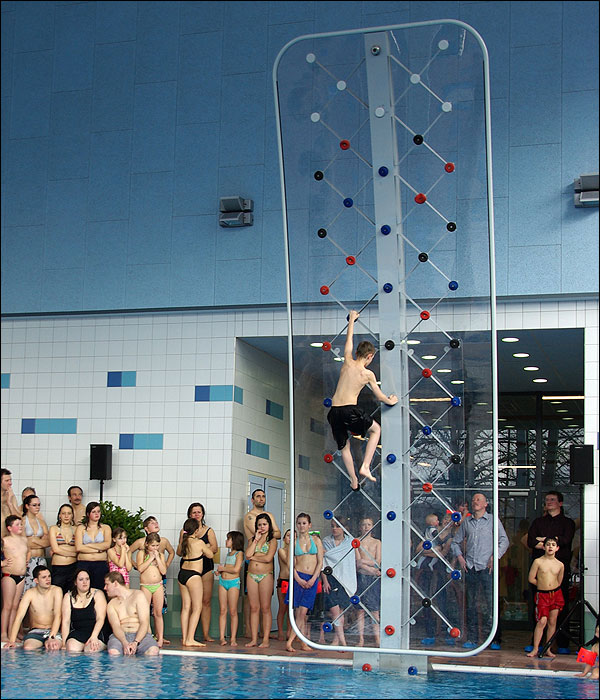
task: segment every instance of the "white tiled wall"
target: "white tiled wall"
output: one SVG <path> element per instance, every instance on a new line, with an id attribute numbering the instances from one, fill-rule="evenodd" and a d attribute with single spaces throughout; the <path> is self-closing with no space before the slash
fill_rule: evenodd
<path id="1" fill-rule="evenodd" d="M 99 482 L 89 480 L 89 444 L 113 443 L 113 480 L 105 483 L 104 498 L 134 511 L 140 506 L 160 519 L 163 534 L 175 541 L 189 503 L 198 500 L 206 506 L 207 522 L 214 528 L 220 544 L 230 528 L 239 526 L 247 505 L 247 470 L 288 479 L 287 410 L 287 367 L 236 339 L 245 336 L 286 336 L 287 326 L 285 309 L 246 310 L 4 319 L 2 323 L 2 373 L 10 373 L 10 388 L 2 390 L 1 463 L 13 472 L 16 491 L 31 483 L 37 488 L 47 520 L 52 522 L 70 484 L 81 484 L 89 501 L 99 497 Z M 543 301 L 499 303 L 497 317 L 499 329 L 585 327 L 585 442 L 598 448 L 598 303 L 594 301 Z M 323 419 L 322 399 L 309 389 L 297 404 L 299 451 L 310 458 L 310 470 L 299 474 L 297 487 L 309 513 L 317 515 L 330 506 L 331 466 L 322 464 L 322 437 L 306 431 L 310 416 Z M 595 485 L 585 487 L 585 519 L 586 597 L 598 608 L 598 449 L 594 453 Z M 334 336 L 344 324 L 344 312 L 329 309 L 310 309 L 295 318 L 294 332 Z M 455 304 L 444 307 L 449 329 L 474 330 L 490 327 L 488 310 L 482 305 Z M 77 435 L 21 435 L 21 418 L 78 418 Z M 195 385 L 239 385 L 245 390 L 243 407 L 231 401 L 194 402 Z M 164 433 L 164 450 L 118 450 L 119 433 Z M 107 388 L 107 371 L 137 371 L 137 387 Z M 270 461 L 245 455 L 246 436 L 272 445 Z M 266 397 L 286 407 L 284 422 L 263 413 Z M 378 331 L 376 313 L 367 310 L 362 316 L 374 332 Z"/>

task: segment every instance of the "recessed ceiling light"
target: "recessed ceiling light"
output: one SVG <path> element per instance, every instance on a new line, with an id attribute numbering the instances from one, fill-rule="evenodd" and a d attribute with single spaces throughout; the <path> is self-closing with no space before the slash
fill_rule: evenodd
<path id="1" fill-rule="evenodd" d="M 452 380 L 450 383 L 454 385 L 457 385 L 464 384 L 464 381 L 462 380 Z"/>
<path id="2" fill-rule="evenodd" d="M 556 409 L 556 413 L 563 413 L 568 412 L 568 409 Z"/>
<path id="3" fill-rule="evenodd" d="M 437 356 L 435 355 L 426 355 L 422 356 L 422 359 L 427 360 L 432 360 L 437 359 Z"/>
<path id="4" fill-rule="evenodd" d="M 336 361 L 339 362 L 343 362 L 344 360 L 344 358 L 342 357 L 337 357 L 337 356 L 333 358 L 335 362 Z"/>
<path id="5" fill-rule="evenodd" d="M 527 358 L 530 356 L 529 353 L 515 353 L 514 352 L 513 357 L 518 358 Z"/>
<path id="6" fill-rule="evenodd" d="M 566 426 L 568 427 L 573 428 L 577 428 L 581 427 L 577 424 L 573 424 L 573 425 Z"/>
<path id="7" fill-rule="evenodd" d="M 586 396 L 582 395 L 566 395 L 562 396 L 542 396 L 542 400 L 548 400 L 554 403 L 560 403 L 560 401 L 569 400 L 584 400 Z"/>
<path id="8" fill-rule="evenodd" d="M 477 402 L 476 405 L 481 406 L 485 406 L 489 404 L 486 402 Z"/>
<path id="9" fill-rule="evenodd" d="M 525 371 L 539 371 L 540 368 L 536 366 L 527 366 L 522 369 Z"/>
<path id="10" fill-rule="evenodd" d="M 428 410 L 421 410 L 420 413 L 423 414 L 429 414 L 432 412 Z"/>
<path id="11" fill-rule="evenodd" d="M 493 414 L 493 411 L 492 410 L 490 410 L 485 413 L 492 414 Z"/>
<path id="12" fill-rule="evenodd" d="M 507 343 L 512 343 L 519 342 L 519 338 L 513 337 L 504 337 L 506 338 L 502 338 L 501 341 Z"/>
<path id="13" fill-rule="evenodd" d="M 498 421 L 505 421 L 508 419 L 504 418 L 498 418 Z"/>
<path id="14" fill-rule="evenodd" d="M 562 417 L 562 420 L 569 421 L 574 420 L 574 418 L 572 417 Z"/>
<path id="15" fill-rule="evenodd" d="M 449 373 L 453 370 L 445 368 L 444 368 L 440 369 L 435 370 L 439 373 Z"/>
<path id="16" fill-rule="evenodd" d="M 562 404 L 562 401 L 551 401 L 551 404 Z M 543 399 L 546 397 L 542 397 Z"/>
<path id="17" fill-rule="evenodd" d="M 513 429 L 517 426 L 513 425 L 507 425 L 509 424 L 506 425 L 502 427 Z"/>
<path id="18" fill-rule="evenodd" d="M 421 343 L 421 341 L 417 340 L 408 340 L 406 341 L 408 345 L 417 345 Z"/>
<path id="19" fill-rule="evenodd" d="M 418 467 L 419 466 L 425 467 L 429 467 L 433 466 L 429 463 L 427 462 L 417 462 Z"/>
<path id="20" fill-rule="evenodd" d="M 323 347 L 323 343 L 321 342 L 312 342 L 314 343 L 310 343 L 310 347 L 318 348 L 322 348 Z"/>
<path id="21" fill-rule="evenodd" d="M 537 378 L 532 381 L 535 383 L 546 383 L 548 380 L 545 378 Z"/>

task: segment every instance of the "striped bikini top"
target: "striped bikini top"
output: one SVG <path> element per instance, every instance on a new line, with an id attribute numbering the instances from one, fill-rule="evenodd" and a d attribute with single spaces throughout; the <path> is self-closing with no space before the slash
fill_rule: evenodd
<path id="1" fill-rule="evenodd" d="M 72 531 L 72 535 L 70 543 L 65 540 L 61 530 L 59 529 L 56 535 L 56 541 L 58 545 L 67 545 L 74 546 L 75 544 L 75 536 L 74 531 Z"/>

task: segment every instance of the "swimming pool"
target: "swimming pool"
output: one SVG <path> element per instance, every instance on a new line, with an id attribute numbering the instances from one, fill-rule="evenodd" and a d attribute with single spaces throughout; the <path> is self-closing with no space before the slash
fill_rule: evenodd
<path id="1" fill-rule="evenodd" d="M 64 653 L 26 652 L 19 650 L 2 651 L 2 669 L 1 690 L 2 698 L 192 698 L 362 698 L 520 698 L 597 698 L 598 682 L 579 679 L 433 672 L 426 676 L 409 676 L 398 673 L 364 673 L 351 668 L 326 665 L 240 659 L 213 659 L 201 655 L 187 656 L 163 655 L 153 658 L 109 657 L 106 653 L 89 656 Z"/>

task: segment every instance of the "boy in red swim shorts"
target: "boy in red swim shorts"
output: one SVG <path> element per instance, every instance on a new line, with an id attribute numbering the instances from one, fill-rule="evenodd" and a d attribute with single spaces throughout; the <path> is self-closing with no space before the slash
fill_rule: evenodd
<path id="1" fill-rule="evenodd" d="M 538 653 L 545 627 L 548 641 L 554 634 L 558 615 L 565 603 L 560 586 L 562 582 L 564 573 L 564 564 L 555 558 L 559 547 L 557 540 L 552 537 L 546 537 L 543 544 L 544 550 L 544 555 L 534 560 L 529 573 L 529 582 L 537 587 L 537 592 L 535 597 L 536 609 L 536 625 L 533 636 L 533 650 L 526 656 L 535 657 Z M 549 648 L 546 652 L 546 656 L 555 657 Z"/>

